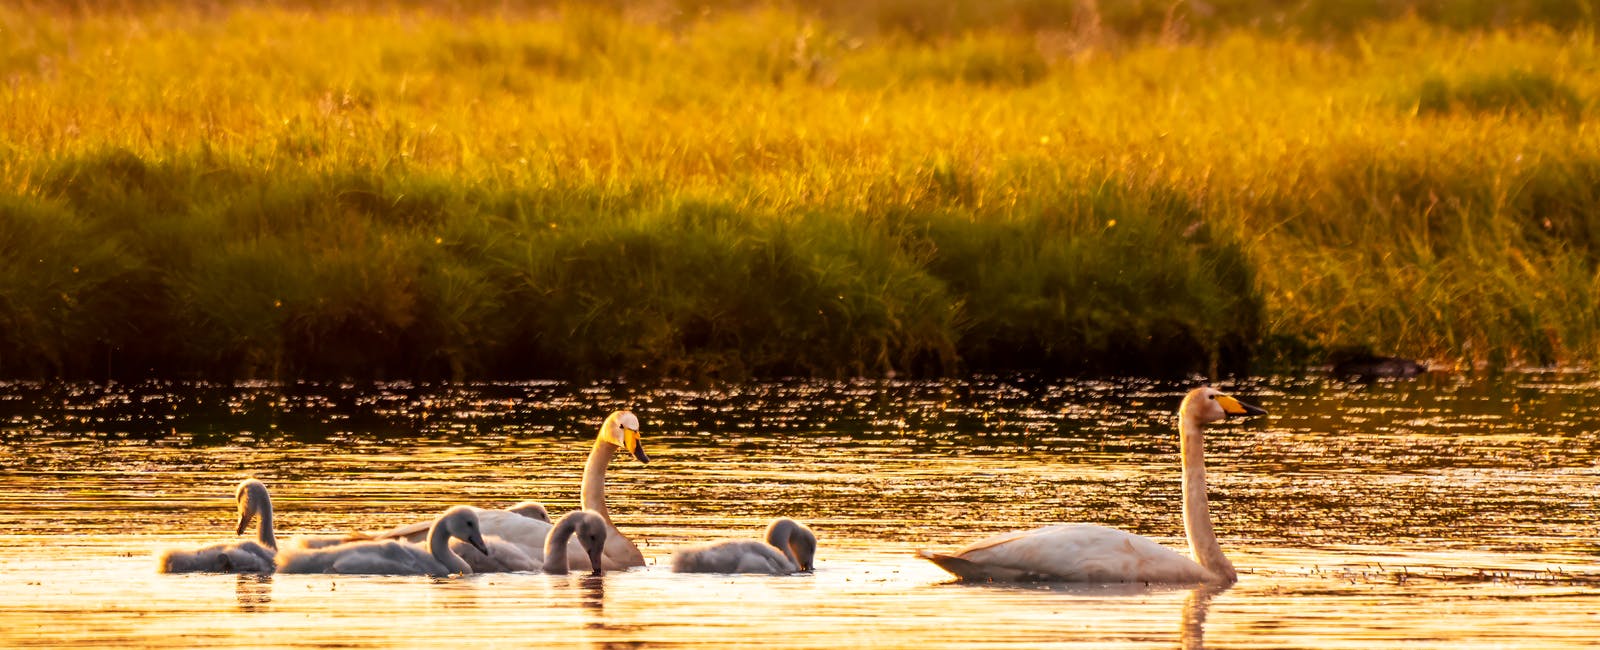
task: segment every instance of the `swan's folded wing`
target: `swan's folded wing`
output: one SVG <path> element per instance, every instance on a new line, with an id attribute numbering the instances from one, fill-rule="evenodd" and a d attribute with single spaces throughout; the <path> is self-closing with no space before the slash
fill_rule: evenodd
<path id="1" fill-rule="evenodd" d="M 392 529 L 371 535 L 369 538 L 379 540 L 392 539 L 413 542 L 419 542 L 426 539 L 428 532 L 433 524 L 433 520 L 428 520 L 407 525 L 400 526 Z"/>
<path id="2" fill-rule="evenodd" d="M 449 545 L 451 550 L 465 561 L 475 573 L 528 572 L 541 571 L 543 563 L 541 559 L 531 558 L 520 545 L 513 544 L 493 536 L 487 536 L 484 541 L 490 550 L 490 555 L 485 555 L 469 543 L 458 539 L 452 539 Z"/>
<path id="3" fill-rule="evenodd" d="M 746 573 L 780 575 L 794 572 L 795 568 L 780 552 L 763 542 L 752 540 L 727 540 L 707 544 L 677 549 L 673 555 L 673 571 L 681 573 Z"/>
<path id="4" fill-rule="evenodd" d="M 209 572 L 232 573 L 272 573 L 275 567 L 275 552 L 253 541 L 247 541 L 234 544 L 216 544 L 191 551 L 174 549 L 166 551 L 159 557 L 159 571 L 163 573 Z"/>
<path id="5" fill-rule="evenodd" d="M 287 547 L 294 548 L 317 549 L 327 548 L 360 541 L 371 541 L 378 538 L 364 533 L 353 532 L 340 535 L 317 535 L 297 536 L 288 542 Z"/>
<path id="6" fill-rule="evenodd" d="M 503 510 L 477 510 L 480 528 L 484 535 L 497 537 L 507 543 L 514 544 L 521 548 L 532 558 L 542 562 L 545 541 L 553 527 L 550 523 Z"/>
<path id="7" fill-rule="evenodd" d="M 478 518 L 480 529 L 484 535 L 500 537 L 505 541 L 522 547 L 535 559 L 542 559 L 544 541 L 552 526 L 549 522 L 507 510 L 492 510 L 471 508 Z M 429 520 L 394 528 L 371 536 L 374 540 L 395 540 L 417 543 L 425 540 L 434 522 Z"/>
<path id="8" fill-rule="evenodd" d="M 792 563 L 778 551 L 762 543 L 759 551 L 741 557 L 738 573 L 778 575 L 785 575 L 793 573 L 797 570 Z"/>
<path id="9" fill-rule="evenodd" d="M 603 562 L 607 570 L 617 570 L 646 565 L 643 556 L 634 543 L 614 527 L 610 526 L 604 547 Z"/>
<path id="10" fill-rule="evenodd" d="M 333 561 L 330 573 L 355 574 L 404 575 L 423 573 L 415 568 L 414 563 L 373 553 L 351 553 L 342 555 Z"/>
<path id="11" fill-rule="evenodd" d="M 962 560 L 964 564 L 948 566 L 933 557 L 924 556 L 965 579 L 987 579 L 1009 581 L 1044 580 L 1048 581 L 1093 582 L 1196 583 L 1206 580 L 1206 571 L 1188 558 L 1147 538 L 1110 528 L 1085 524 L 1066 524 L 1004 534 L 982 540 L 948 556 Z"/>
<path id="12" fill-rule="evenodd" d="M 162 552 L 158 559 L 158 571 L 162 573 L 218 572 L 223 570 L 220 558 L 224 546 L 219 544 L 195 550 L 179 549 L 169 549 Z"/>
<path id="13" fill-rule="evenodd" d="M 975 542 L 957 551 L 953 555 L 960 556 L 968 553 L 1006 544 L 1020 539 L 1038 536 L 1061 526 L 1051 526 L 1042 528 L 1016 531 L 994 535 Z"/>
<path id="14" fill-rule="evenodd" d="M 275 569 L 275 552 L 265 548 L 253 542 L 248 542 L 223 550 L 220 557 L 222 564 L 218 570 L 231 573 L 272 573 Z"/>
<path id="15" fill-rule="evenodd" d="M 391 540 L 378 542 L 360 543 L 338 548 L 344 549 L 331 566 L 332 572 L 397 575 L 418 575 L 422 574 L 443 575 L 448 573 L 447 569 L 436 561 L 422 548 L 408 543 Z"/>
<path id="16" fill-rule="evenodd" d="M 1027 572 L 1000 566 L 984 565 L 964 559 L 955 555 L 939 553 L 927 550 L 920 550 L 918 556 L 928 560 L 962 580 L 977 582 L 993 581 L 1002 582 L 1021 582 L 1039 579 L 1031 576 Z"/>

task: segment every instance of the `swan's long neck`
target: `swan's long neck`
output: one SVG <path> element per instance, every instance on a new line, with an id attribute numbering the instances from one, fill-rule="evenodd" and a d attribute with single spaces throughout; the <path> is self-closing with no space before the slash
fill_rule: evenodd
<path id="1" fill-rule="evenodd" d="M 568 574 L 568 544 L 569 540 L 576 530 L 576 519 L 572 517 L 563 517 L 550 532 L 546 540 L 544 564 L 542 571 L 547 574 Z"/>
<path id="2" fill-rule="evenodd" d="M 432 556 L 452 574 L 472 574 L 471 567 L 448 547 L 451 535 L 445 522 L 442 518 L 431 527 L 428 538 L 428 547 Z"/>
<path id="3" fill-rule="evenodd" d="M 605 473 L 616 451 L 616 446 L 597 437 L 586 464 L 581 487 L 581 508 L 598 512 L 609 525 L 610 521 L 605 494 Z"/>
<path id="4" fill-rule="evenodd" d="M 792 547 L 793 537 L 798 529 L 793 521 L 783 518 L 769 527 L 766 540 L 768 544 L 776 548 L 788 559 L 794 570 L 799 570 L 801 566 L 800 561 Z"/>
<path id="5" fill-rule="evenodd" d="M 1203 444 L 1202 425 L 1189 418 L 1185 413 L 1180 415 L 1179 423 L 1183 473 L 1182 482 L 1184 524 L 1191 552 L 1196 562 L 1210 573 L 1215 581 L 1229 583 L 1236 581 L 1236 573 L 1230 562 L 1224 555 L 1216 537 L 1209 511 Z"/>
<path id="6" fill-rule="evenodd" d="M 268 499 L 261 502 L 259 512 L 260 520 L 258 530 L 258 542 L 267 547 L 276 550 L 274 522 L 274 512 L 272 502 Z"/>
<path id="7" fill-rule="evenodd" d="M 274 515 L 270 494 L 263 484 L 252 478 L 241 483 L 239 487 L 238 498 L 242 499 L 237 533 L 242 534 L 252 518 L 259 516 L 258 535 L 259 543 L 276 551 L 276 543 L 274 531 Z"/>

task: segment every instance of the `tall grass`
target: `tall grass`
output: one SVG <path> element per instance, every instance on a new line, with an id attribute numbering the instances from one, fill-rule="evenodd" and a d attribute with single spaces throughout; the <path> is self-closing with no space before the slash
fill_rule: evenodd
<path id="1" fill-rule="evenodd" d="M 828 375 L 1030 368 L 1059 373 L 1216 371 L 1315 358 L 1319 350 L 1354 345 L 1460 363 L 1593 363 L 1600 355 L 1600 311 L 1594 300 L 1600 256 L 1600 163 L 1591 107 L 1599 83 L 1587 4 L 1543 4 L 1375 3 L 1350 26 L 1315 35 L 1295 24 L 1322 4 L 1279 10 L 1238 2 L 1154 5 L 1070 2 L 956 3 L 918 19 L 891 0 L 852 4 L 711 3 L 691 12 L 669 3 L 547 5 L 514 11 L 468 4 L 370 4 L 332 11 L 291 5 L 134 3 L 101 13 L 43 3 L 0 8 L 0 297 L 0 374 L 273 376 Z"/>

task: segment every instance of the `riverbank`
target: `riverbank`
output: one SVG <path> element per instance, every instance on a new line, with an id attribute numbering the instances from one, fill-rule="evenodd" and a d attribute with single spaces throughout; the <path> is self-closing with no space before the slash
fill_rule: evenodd
<path id="1" fill-rule="evenodd" d="M 1592 104 L 1600 92 L 1594 37 L 1577 19 L 1458 24 L 1421 15 L 1312 36 L 1291 29 L 1199 24 L 1187 30 L 970 19 L 975 28 L 910 29 L 775 8 L 685 14 L 557 8 L 517 15 L 391 7 L 325 11 L 241 4 L 77 14 L 44 5 L 0 10 L 0 372 L 3 376 L 505 377 L 656 375 L 857 375 L 1027 369 L 1056 373 L 1167 374 L 1315 361 L 1325 350 L 1349 345 L 1450 362 L 1504 364 L 1592 363 L 1600 357 L 1596 259 L 1600 238 L 1600 159 Z"/>

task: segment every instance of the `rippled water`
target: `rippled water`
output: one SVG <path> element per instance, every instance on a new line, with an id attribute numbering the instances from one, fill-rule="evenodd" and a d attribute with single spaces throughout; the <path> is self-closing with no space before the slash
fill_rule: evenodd
<path id="1" fill-rule="evenodd" d="M 1551 373 L 1475 378 L 1437 375 L 1406 383 L 1350 384 L 1319 378 L 1277 377 L 1226 386 L 1273 416 L 1214 429 L 1207 439 L 1217 531 L 1241 575 L 1230 590 L 968 586 L 910 555 L 915 548 L 952 548 L 990 533 L 1069 520 L 1114 525 L 1182 548 L 1175 416 L 1184 385 L 1141 381 L 1052 383 L 1024 378 L 931 382 L 792 382 L 700 388 L 617 384 L 371 385 L 0 385 L 0 646 L 366 647 L 458 644 L 462 647 L 734 645 L 797 647 L 881 646 L 1300 647 L 1480 646 L 1541 648 L 1590 645 L 1600 638 L 1600 385 L 1591 374 Z M 281 535 L 378 529 L 430 516 L 452 503 L 502 505 L 533 497 L 558 513 L 574 507 L 584 456 L 604 413 L 624 406 L 641 415 L 651 464 L 616 459 L 608 476 L 613 518 L 640 546 L 652 566 L 600 576 L 482 575 L 453 579 L 317 576 L 158 575 L 152 558 L 160 549 L 232 539 L 232 484 L 253 475 L 272 487 Z M 822 538 L 816 574 L 780 578 L 673 575 L 663 562 L 675 544 L 755 534 L 777 515 L 806 520 Z"/>

